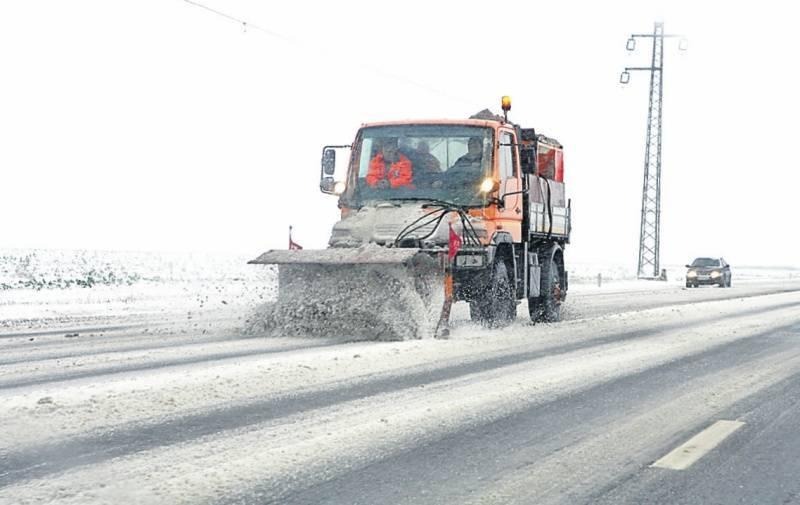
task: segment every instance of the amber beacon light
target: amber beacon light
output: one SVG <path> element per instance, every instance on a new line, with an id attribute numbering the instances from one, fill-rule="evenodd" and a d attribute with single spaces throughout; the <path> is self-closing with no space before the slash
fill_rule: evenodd
<path id="1" fill-rule="evenodd" d="M 507 116 L 508 112 L 511 108 L 511 100 L 510 96 L 502 96 L 501 101 L 501 106 L 504 113 L 504 120 L 507 121 Z"/>

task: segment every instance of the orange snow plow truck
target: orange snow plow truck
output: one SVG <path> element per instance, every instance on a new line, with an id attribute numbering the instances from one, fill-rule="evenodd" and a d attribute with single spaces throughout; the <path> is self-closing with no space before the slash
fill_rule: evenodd
<path id="1" fill-rule="evenodd" d="M 452 302 L 467 301 L 471 319 L 490 327 L 504 327 L 516 318 L 518 301 L 525 298 L 532 321 L 557 322 L 569 287 L 564 252 L 571 231 L 571 208 L 565 194 L 562 146 L 559 142 L 507 120 L 511 99 L 502 97 L 503 117 L 485 110 L 464 120 L 405 120 L 362 125 L 352 145 L 326 146 L 322 150 L 320 191 L 338 196 L 341 219 L 334 225 L 327 250 L 270 250 L 250 263 L 279 266 L 277 300 L 272 308 L 271 325 L 283 332 L 320 333 L 354 339 L 394 340 L 447 335 Z"/>

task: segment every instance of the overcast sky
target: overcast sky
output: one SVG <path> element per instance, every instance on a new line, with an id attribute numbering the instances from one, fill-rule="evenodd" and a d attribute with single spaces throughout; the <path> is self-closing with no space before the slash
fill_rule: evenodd
<path id="1" fill-rule="evenodd" d="M 295 240 L 307 248 L 324 247 L 338 214 L 335 199 L 317 191 L 321 146 L 351 142 L 360 123 L 388 119 L 465 117 L 485 107 L 498 111 L 501 94 L 514 99 L 510 119 L 560 140 L 564 144 L 567 190 L 574 206 L 573 241 L 567 253 L 573 260 L 636 264 L 649 75 L 635 72 L 627 87 L 617 83 L 623 66 L 648 66 L 651 47 L 642 39 L 632 54 L 624 49 L 629 33 L 652 32 L 654 20 L 664 21 L 666 32 L 687 35 L 690 50 L 680 53 L 675 39 L 665 46 L 662 205 L 662 263 L 683 263 L 696 255 L 724 255 L 732 264 L 800 265 L 797 234 L 799 168 L 794 152 L 799 114 L 796 23 L 787 3 L 680 2 L 424 2 L 277 2 L 201 0 L 202 4 L 250 22 L 249 28 L 182 0 L 8 1 L 0 2 L 0 247 L 231 251 L 257 254 L 268 248 L 286 248 L 287 226 L 295 225 Z"/>

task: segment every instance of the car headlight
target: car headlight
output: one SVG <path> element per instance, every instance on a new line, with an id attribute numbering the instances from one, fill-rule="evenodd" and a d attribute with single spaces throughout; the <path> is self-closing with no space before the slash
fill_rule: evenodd
<path id="1" fill-rule="evenodd" d="M 711 277 L 714 278 L 718 278 L 721 274 L 721 273 L 717 271 L 713 271 L 711 274 Z"/>
<path id="2" fill-rule="evenodd" d="M 687 277 L 691 277 L 692 278 L 697 276 L 697 272 L 693 270 L 691 270 L 687 273 Z"/>

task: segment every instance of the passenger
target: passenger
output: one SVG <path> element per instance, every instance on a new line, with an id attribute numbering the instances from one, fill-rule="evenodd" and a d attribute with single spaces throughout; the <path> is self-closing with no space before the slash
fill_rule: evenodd
<path id="1" fill-rule="evenodd" d="M 414 181 L 416 185 L 426 187 L 426 186 L 439 187 L 441 183 L 440 177 L 442 173 L 440 167 L 440 162 L 438 158 L 430 153 L 430 149 L 429 145 L 426 141 L 422 140 L 418 142 L 415 150 L 409 153 L 409 157 L 412 161 L 414 169 Z"/>
<path id="2" fill-rule="evenodd" d="M 380 189 L 403 187 L 412 187 L 412 178 L 413 174 L 411 161 L 399 151 L 397 138 L 384 138 L 381 144 L 381 150 L 371 159 L 366 177 L 366 181 L 369 186 Z"/>
<path id="3" fill-rule="evenodd" d="M 427 173 L 440 173 L 440 160 L 431 154 L 429 144 L 424 140 L 418 142 L 415 152 L 413 156 L 418 165 L 415 165 L 416 168 L 423 170 Z"/>

